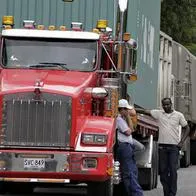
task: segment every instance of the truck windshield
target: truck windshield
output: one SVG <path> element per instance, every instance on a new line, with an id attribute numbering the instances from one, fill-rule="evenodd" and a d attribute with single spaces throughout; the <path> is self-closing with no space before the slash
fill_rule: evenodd
<path id="1" fill-rule="evenodd" d="M 97 45 L 97 40 L 75 40 L 59 39 L 55 39 L 49 38 L 51 39 L 27 38 L 11 38 L 5 38 L 3 48 L 3 55 L 2 62 L 4 67 L 9 68 L 20 68 L 43 69 L 62 69 L 67 70 L 88 71 L 92 71 L 95 67 L 96 63 Z"/>

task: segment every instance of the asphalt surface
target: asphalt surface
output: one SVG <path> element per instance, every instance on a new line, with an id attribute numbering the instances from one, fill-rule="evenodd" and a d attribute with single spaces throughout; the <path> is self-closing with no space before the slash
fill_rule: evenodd
<path id="1" fill-rule="evenodd" d="M 180 168 L 178 171 L 178 192 L 176 196 L 196 196 L 196 166 L 191 166 L 187 168 Z M 80 189 L 70 188 L 72 189 L 60 188 L 36 188 L 31 196 L 77 196 L 85 196 L 86 190 L 85 188 Z M 150 191 L 144 191 L 144 196 L 163 196 L 163 191 L 160 182 L 158 182 L 158 184 L 157 188 Z M 19 196 L 26 196 L 27 194 L 16 194 Z M 6 196 L 13 196 L 13 194 L 6 194 Z M 20 189 L 23 188 L 19 186 L 18 188 Z M 27 195 L 29 195 L 30 196 L 30 194 Z"/>
<path id="2" fill-rule="evenodd" d="M 176 196 L 196 196 L 196 166 L 190 166 L 187 168 L 180 168 L 178 171 L 178 191 Z M 157 188 L 150 191 L 144 191 L 144 196 L 163 196 L 163 190 L 161 185 L 159 181 Z"/>

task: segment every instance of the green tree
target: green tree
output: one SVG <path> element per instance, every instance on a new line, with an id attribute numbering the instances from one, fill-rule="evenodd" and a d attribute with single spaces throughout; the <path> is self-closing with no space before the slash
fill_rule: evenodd
<path id="1" fill-rule="evenodd" d="M 176 41 L 186 46 L 192 51 L 196 52 L 196 0 L 164 0 L 162 1 L 161 12 L 161 30 L 169 35 Z"/>

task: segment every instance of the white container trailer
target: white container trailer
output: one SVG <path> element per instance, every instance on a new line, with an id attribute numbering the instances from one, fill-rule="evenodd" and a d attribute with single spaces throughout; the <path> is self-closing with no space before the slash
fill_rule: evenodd
<path id="1" fill-rule="evenodd" d="M 158 107 L 161 107 L 161 102 L 162 98 L 166 97 L 170 97 L 172 100 L 174 109 L 183 113 L 185 117 L 189 123 L 191 130 L 193 143 L 196 138 L 195 130 L 196 124 L 195 126 L 196 120 L 196 102 L 193 100 L 196 100 L 195 85 L 196 81 L 194 76 L 196 71 L 196 57 L 191 54 L 185 47 L 178 43 L 174 41 L 171 37 L 164 33 L 160 31 L 160 56 L 159 69 L 158 92 Z M 190 165 L 190 140 L 188 137 L 182 149 L 182 154 L 180 162 L 182 167 L 186 167 Z M 191 153 L 195 156 L 196 153 Z"/>
<path id="2" fill-rule="evenodd" d="M 174 92 L 174 88 L 173 84 L 174 78 L 172 74 L 172 45 L 173 41 L 171 37 L 166 34 L 162 32 L 160 32 L 160 53 L 159 70 L 158 89 L 158 94 L 157 92 L 158 98 L 157 97 L 158 103 L 157 102 L 158 107 L 161 107 L 161 100 L 165 97 L 171 97 L 172 99 L 172 101 L 174 101 L 174 97 L 173 96 Z"/>

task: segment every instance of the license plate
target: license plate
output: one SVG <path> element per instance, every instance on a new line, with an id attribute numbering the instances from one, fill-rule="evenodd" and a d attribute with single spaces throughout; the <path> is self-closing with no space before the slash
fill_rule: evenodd
<path id="1" fill-rule="evenodd" d="M 40 169 L 45 168 L 45 159 L 35 158 L 25 158 L 24 161 L 24 168 L 30 168 L 28 169 L 35 168 Z"/>

